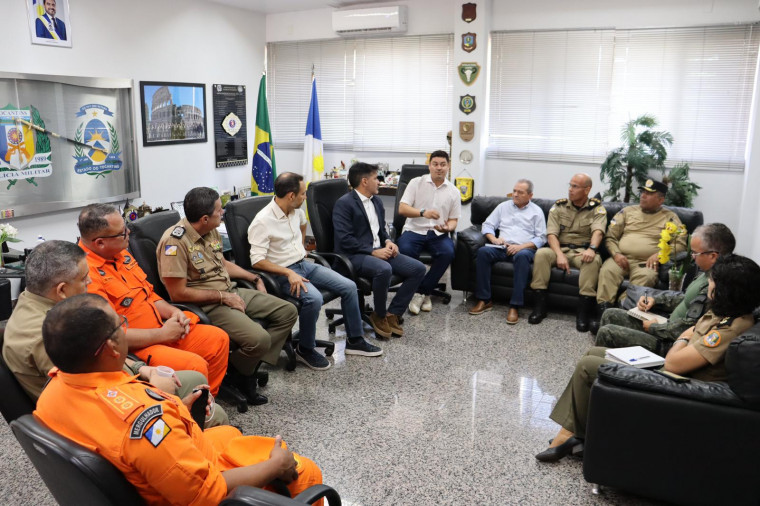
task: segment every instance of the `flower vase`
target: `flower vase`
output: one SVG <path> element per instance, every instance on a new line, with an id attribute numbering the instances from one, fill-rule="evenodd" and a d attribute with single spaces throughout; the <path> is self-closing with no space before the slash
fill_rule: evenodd
<path id="1" fill-rule="evenodd" d="M 677 270 L 672 269 L 668 271 L 669 277 L 669 290 L 674 291 L 681 291 L 683 282 L 684 275 L 685 274 Z"/>

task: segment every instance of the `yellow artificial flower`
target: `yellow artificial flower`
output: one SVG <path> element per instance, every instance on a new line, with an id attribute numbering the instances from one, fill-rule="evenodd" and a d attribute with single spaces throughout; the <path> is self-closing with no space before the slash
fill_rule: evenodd
<path id="1" fill-rule="evenodd" d="M 663 251 L 661 251 L 658 256 L 658 262 L 661 264 L 666 264 L 670 259 L 669 254 L 668 254 Z"/>
<path id="2" fill-rule="evenodd" d="M 666 229 L 670 234 L 674 234 L 678 232 L 678 227 L 672 222 L 668 222 L 665 227 L 665 231 Z"/>
<path id="3" fill-rule="evenodd" d="M 667 229 L 663 229 L 660 235 L 662 241 L 668 242 L 672 240 L 672 238 L 673 238 L 671 234 Z"/>

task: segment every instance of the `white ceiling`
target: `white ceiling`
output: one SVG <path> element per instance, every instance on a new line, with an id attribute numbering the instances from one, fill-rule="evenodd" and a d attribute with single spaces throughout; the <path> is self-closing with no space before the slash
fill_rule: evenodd
<path id="1" fill-rule="evenodd" d="M 206 0 L 212 2 L 249 10 L 266 14 L 298 11 L 330 7 L 337 8 L 348 7 L 353 5 L 373 3 L 381 3 L 376 0 Z"/>

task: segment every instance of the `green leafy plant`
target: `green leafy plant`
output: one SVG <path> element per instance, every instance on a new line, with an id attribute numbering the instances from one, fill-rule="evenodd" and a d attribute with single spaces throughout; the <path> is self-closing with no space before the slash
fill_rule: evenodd
<path id="1" fill-rule="evenodd" d="M 698 191 L 702 187 L 690 181 L 689 172 L 690 168 L 687 163 L 681 163 L 670 169 L 667 175 L 663 180 L 669 187 L 665 202 L 665 204 L 670 206 L 693 207 L 693 200 L 698 195 Z"/>
<path id="2" fill-rule="evenodd" d="M 636 187 L 644 185 L 649 176 L 649 171 L 653 169 L 665 170 L 664 163 L 667 157 L 667 151 L 666 146 L 672 145 L 673 139 L 669 132 L 653 130 L 659 124 L 653 115 L 645 114 L 626 123 L 621 132 L 621 139 L 623 145 L 610 152 L 601 166 L 600 175 L 602 182 L 610 184 L 604 196 L 616 201 L 621 200 L 621 191 L 623 195 L 622 202 L 630 202 L 632 198 L 638 199 L 638 194 L 634 189 L 634 182 Z"/>

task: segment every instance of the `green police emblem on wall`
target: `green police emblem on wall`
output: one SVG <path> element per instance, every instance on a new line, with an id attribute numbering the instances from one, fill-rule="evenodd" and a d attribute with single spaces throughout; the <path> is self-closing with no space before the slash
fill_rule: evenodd
<path id="1" fill-rule="evenodd" d="M 476 104 L 475 97 L 468 94 L 469 95 L 460 96 L 459 109 L 463 112 L 468 115 L 473 112 L 476 108 Z"/>
<path id="2" fill-rule="evenodd" d="M 458 67 L 459 76 L 466 85 L 472 85 L 477 78 L 480 72 L 480 65 L 475 62 L 462 62 Z"/>

